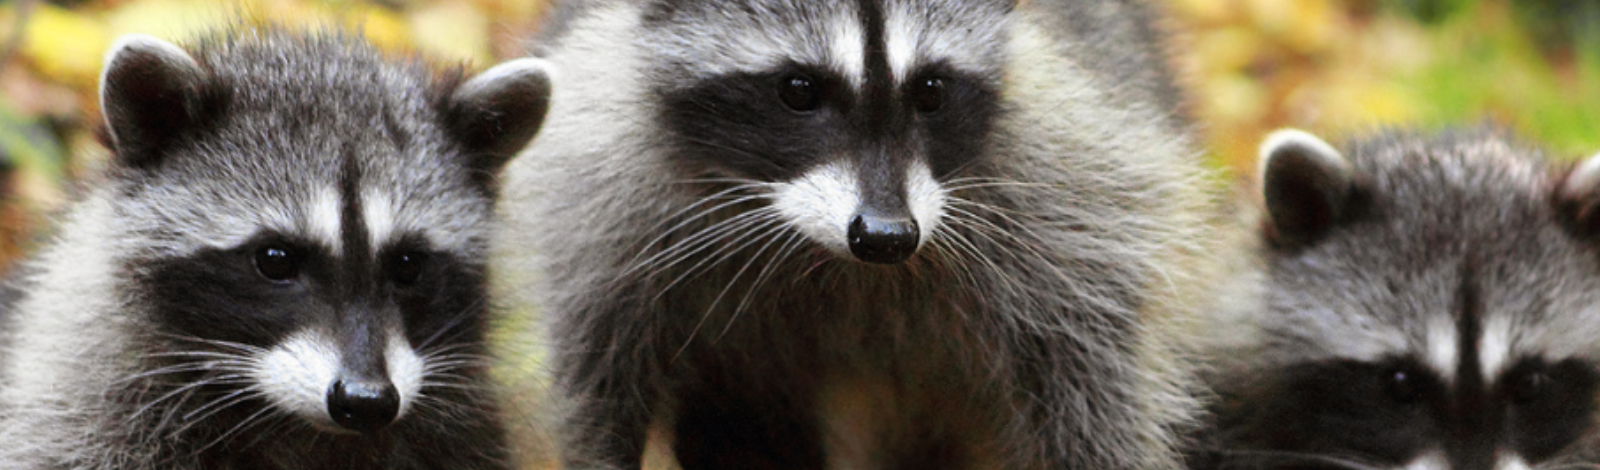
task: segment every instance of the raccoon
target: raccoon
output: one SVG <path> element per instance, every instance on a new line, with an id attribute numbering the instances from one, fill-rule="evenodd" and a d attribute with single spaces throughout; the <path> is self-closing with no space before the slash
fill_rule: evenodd
<path id="1" fill-rule="evenodd" d="M 894 1 L 708 0 L 596 1 L 568 2 L 536 41 L 537 53 L 561 70 L 543 133 L 509 169 L 503 225 L 495 237 L 496 271 L 514 280 L 513 302 L 536 306 L 546 317 L 561 460 L 568 468 L 634 468 L 663 446 L 682 468 L 997 468 L 1166 469 L 1179 465 L 1171 437 L 1195 406 L 1184 388 L 1188 376 L 1158 324 L 1197 281 L 1186 261 L 1205 233 L 1201 219 L 1212 192 L 1182 117 L 1160 100 L 1162 65 L 1144 44 L 1103 41 L 1062 30 L 1063 17 L 1092 14 L 1131 22 L 1145 18 L 1146 6 L 1129 2 Z M 1143 63 L 1107 69 L 1103 61 L 1118 56 Z"/>
<path id="2" fill-rule="evenodd" d="M 1266 208 L 1255 247 L 1255 264 L 1229 292 L 1230 302 L 1211 331 L 1220 339 L 1206 380 L 1217 392 L 1214 423 L 1195 468 L 1497 469 L 1597 467 L 1596 399 L 1600 378 L 1600 345 L 1593 327 L 1600 319 L 1600 251 L 1596 203 L 1600 201 L 1600 156 L 1569 169 L 1489 128 L 1427 136 L 1393 131 L 1343 144 L 1344 154 L 1311 134 L 1287 129 L 1271 135 L 1261 147 L 1262 193 Z"/>
<path id="3" fill-rule="evenodd" d="M 534 135 L 542 119 L 550 87 L 544 63 L 533 59 L 510 61 L 464 81 L 459 74 L 436 74 L 419 61 L 392 61 L 348 33 L 241 27 L 202 38 L 187 49 L 141 34 L 122 38 L 108 54 L 101 82 L 101 105 L 113 158 L 105 177 L 67 212 L 57 237 L 30 265 L 25 296 L 7 317 L 0 384 L 0 469 L 320 469 L 509 468 L 508 451 L 486 369 L 486 254 L 496 172 Z"/>

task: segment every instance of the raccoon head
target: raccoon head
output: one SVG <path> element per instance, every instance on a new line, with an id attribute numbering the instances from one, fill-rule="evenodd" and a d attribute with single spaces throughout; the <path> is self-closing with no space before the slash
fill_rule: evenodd
<path id="1" fill-rule="evenodd" d="M 643 53 L 659 58 L 646 73 L 658 106 L 656 118 L 667 131 L 673 161 L 699 177 L 728 178 L 764 189 L 769 211 L 810 240 L 843 258 L 893 265 L 910 259 L 940 225 L 948 179 L 980 158 L 999 107 L 1004 30 L 1011 1 L 967 2 L 958 7 L 936 7 L 908 1 L 817 2 L 793 0 L 755 0 L 744 2 L 692 2 L 667 0 L 648 6 L 643 18 Z"/>
<path id="2" fill-rule="evenodd" d="M 507 62 L 464 82 L 436 81 L 422 65 L 386 63 L 376 51 L 349 38 L 300 36 L 272 30 L 235 32 L 232 37 L 200 43 L 193 53 L 147 35 L 124 38 L 108 54 L 100 89 L 113 153 L 112 186 L 125 292 L 150 334 L 158 380 L 184 377 L 176 391 L 153 399 L 149 406 L 193 407 L 184 420 L 234 413 L 247 421 L 263 416 L 292 415 L 326 431 L 374 433 L 404 416 L 423 398 L 446 396 L 476 377 L 486 319 L 483 240 L 494 194 L 493 174 L 538 131 L 550 89 L 543 63 L 531 59 Z"/>
<path id="3" fill-rule="evenodd" d="M 1228 399 L 1219 418 L 1237 461 L 1273 468 L 1318 464 L 1352 468 L 1457 469 L 1523 469 L 1592 458 L 1598 438 L 1596 400 L 1600 398 L 1600 330 L 1600 241 L 1584 229 L 1600 218 L 1591 208 L 1600 196 L 1600 156 L 1562 176 L 1533 152 L 1518 149 L 1496 137 L 1473 133 L 1430 140 L 1390 136 L 1356 143 L 1350 158 L 1308 133 L 1286 131 L 1273 134 L 1262 147 L 1263 195 L 1268 214 L 1267 283 L 1259 349 L 1245 354 L 1257 367 L 1219 385 Z"/>

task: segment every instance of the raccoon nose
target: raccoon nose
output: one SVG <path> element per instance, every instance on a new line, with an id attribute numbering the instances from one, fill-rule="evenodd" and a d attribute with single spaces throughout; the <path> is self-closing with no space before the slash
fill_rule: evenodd
<path id="1" fill-rule="evenodd" d="M 858 214 L 850 223 L 847 234 L 850 249 L 853 255 L 863 261 L 882 264 L 900 263 L 908 259 L 917 249 L 919 234 L 917 222 L 906 217 L 882 217 L 870 214 Z"/>
<path id="2" fill-rule="evenodd" d="M 395 419 L 399 409 L 398 394 L 395 387 L 387 381 L 362 381 L 339 379 L 330 387 L 327 398 L 328 411 L 335 423 L 347 429 L 363 433 L 371 433 L 389 424 Z"/>

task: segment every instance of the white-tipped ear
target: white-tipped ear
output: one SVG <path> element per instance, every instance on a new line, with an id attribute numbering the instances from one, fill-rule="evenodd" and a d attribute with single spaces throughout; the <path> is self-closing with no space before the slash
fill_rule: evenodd
<path id="1" fill-rule="evenodd" d="M 450 96 L 444 110 L 450 130 L 454 135 L 473 155 L 472 167 L 487 174 L 493 174 L 520 151 L 537 133 L 548 110 L 552 84 L 552 66 L 546 61 L 532 57 L 508 61 L 493 67 L 462 83 Z"/>
<path id="2" fill-rule="evenodd" d="M 175 45 L 148 35 L 135 34 L 121 37 L 107 54 L 100 82 L 101 109 L 118 157 L 126 164 L 143 167 L 160 159 L 157 149 L 181 129 L 196 122 L 203 111 L 203 92 L 208 80 L 207 74 L 187 52 Z"/>
<path id="3" fill-rule="evenodd" d="M 1591 235 L 1600 230 L 1600 201 L 1600 152 L 1583 161 L 1571 170 L 1562 181 L 1555 195 L 1557 199 L 1557 207 L 1570 222 L 1585 235 Z"/>
<path id="4" fill-rule="evenodd" d="M 1594 198 L 1600 195 L 1600 152 L 1589 157 L 1574 168 L 1566 177 L 1561 187 L 1561 193 L 1562 197 L 1574 199 L 1587 198 Z"/>
<path id="5" fill-rule="evenodd" d="M 1346 211 L 1345 207 L 1354 178 L 1354 168 L 1348 160 L 1330 145 L 1310 133 L 1293 129 L 1285 129 L 1271 133 L 1260 146 L 1260 169 L 1263 198 L 1274 229 L 1274 235 L 1282 241 L 1293 243 L 1312 241 L 1330 229 Z"/>

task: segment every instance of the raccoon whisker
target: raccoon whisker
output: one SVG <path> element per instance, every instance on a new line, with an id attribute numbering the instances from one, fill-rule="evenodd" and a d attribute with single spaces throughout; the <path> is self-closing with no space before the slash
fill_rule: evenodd
<path id="1" fill-rule="evenodd" d="M 706 178 L 696 178 L 682 179 L 674 181 L 670 184 L 689 184 L 693 185 L 714 184 L 734 184 L 749 187 L 768 186 L 770 183 L 745 178 L 731 177 L 708 177 Z"/>
<path id="2" fill-rule="evenodd" d="M 757 276 L 748 290 L 734 310 L 736 316 L 747 307 L 753 299 L 752 295 L 758 287 L 766 282 L 773 275 L 774 269 L 800 248 L 804 242 L 803 235 L 796 231 L 788 230 L 779 248 Z M 722 334 L 726 335 L 726 327 Z M 777 242 L 776 236 L 772 242 Z M 730 326 L 732 321 L 730 318 Z"/>
<path id="3" fill-rule="evenodd" d="M 701 199 L 674 213 L 652 226 L 649 233 L 653 233 L 669 223 L 676 221 L 678 222 L 668 229 L 659 231 L 660 235 L 641 245 L 633 259 L 629 260 L 629 265 L 639 265 L 639 258 L 648 253 L 649 247 L 654 246 L 689 225 L 723 209 L 753 200 L 761 198 L 761 195 L 745 195 L 728 200 L 723 199 L 726 195 L 736 192 L 758 187 L 754 185 L 742 185 L 727 189 Z M 719 202 L 688 217 L 682 217 L 686 214 L 712 202 Z"/>
<path id="4" fill-rule="evenodd" d="M 733 275 L 726 285 L 711 302 L 683 343 L 672 357 L 672 362 L 677 359 L 697 337 L 705 323 L 712 315 L 716 308 L 736 284 L 743 275 L 766 250 L 772 247 L 772 243 L 767 243 L 757 250 Z M 719 263 L 755 243 L 772 236 L 786 228 L 780 219 L 775 223 L 747 232 L 742 238 L 749 238 L 748 241 L 740 242 L 738 246 L 720 257 L 717 261 Z M 736 310 L 730 316 L 729 325 L 724 327 L 724 334 L 737 314 Z M 681 276 L 673 284 L 685 277 Z"/>
<path id="5" fill-rule="evenodd" d="M 425 350 L 439 340 L 448 332 L 454 331 L 457 335 L 462 334 L 462 331 L 455 328 L 487 302 L 483 299 L 477 299 L 465 308 L 461 309 L 445 324 L 441 326 L 438 330 L 423 341 L 417 347 L 418 350 Z"/>
<path id="6" fill-rule="evenodd" d="M 1043 244 L 1044 240 L 1037 232 L 1003 214 L 998 213 L 986 205 L 960 199 L 959 203 L 947 205 L 947 209 L 955 217 L 951 218 L 966 222 L 966 227 L 995 245 L 1008 246 L 1020 250 L 1004 250 L 1005 253 L 1013 253 L 1017 251 L 1031 256 L 1046 266 L 1056 266 L 1062 262 L 1053 258 L 1038 249 L 1038 245 Z M 962 208 L 963 204 L 980 209 L 988 209 L 1009 224 L 1018 228 L 1022 235 L 1014 233 L 977 214 Z M 1058 269 L 1049 269 L 1048 271 L 1062 277 L 1067 276 Z M 1004 238 L 1005 243 L 996 236 Z"/>
<path id="7" fill-rule="evenodd" d="M 696 232 L 663 248 L 658 252 L 630 266 L 625 273 L 632 273 L 650 269 L 646 277 L 657 275 L 663 270 L 692 255 L 702 249 L 710 246 L 726 237 L 728 233 L 743 230 L 747 226 L 760 223 L 763 218 L 762 214 L 753 212 L 739 214 L 706 227 L 701 228 Z"/>
<path id="8" fill-rule="evenodd" d="M 470 352 L 462 352 L 465 351 L 473 351 L 482 346 L 474 342 L 457 342 L 452 338 L 446 338 L 449 339 L 441 346 L 420 346 L 416 348 L 421 356 L 425 359 L 436 358 L 455 354 L 466 355 L 477 357 L 488 358 L 486 355 Z"/>
<path id="9" fill-rule="evenodd" d="M 195 381 L 176 388 L 146 403 L 132 413 L 127 416 L 126 420 L 131 421 L 137 419 L 142 415 L 158 405 L 179 395 L 187 395 L 200 387 L 217 384 L 218 382 L 211 378 L 204 379 Z M 178 403 L 188 400 L 186 398 Z"/>
<path id="10" fill-rule="evenodd" d="M 428 372 L 439 370 L 444 370 L 472 366 L 486 366 L 493 362 L 492 358 L 486 356 L 457 353 L 458 354 L 436 355 L 427 355 L 422 358 L 425 364 L 423 371 Z"/>
<path id="11" fill-rule="evenodd" d="M 970 264 L 980 262 L 965 250 L 956 246 L 954 236 L 943 230 L 935 231 L 929 243 L 935 254 L 932 258 L 947 270 L 955 272 L 965 287 L 976 284 L 975 273 Z"/>
<path id="12" fill-rule="evenodd" d="M 182 415 L 182 420 L 186 422 L 196 422 L 201 421 L 219 411 L 250 397 L 240 397 L 249 393 L 259 397 L 260 393 L 248 387 L 245 387 L 226 394 L 198 407 L 197 407 Z"/>
<path id="13" fill-rule="evenodd" d="M 423 374 L 438 372 L 490 366 L 495 360 L 487 356 L 463 353 L 438 355 L 432 354 L 423 356 L 422 360 L 424 365 Z"/>
<path id="14" fill-rule="evenodd" d="M 234 434 L 261 422 L 261 417 L 270 413 L 275 413 L 275 407 L 271 406 L 265 406 L 243 419 L 237 424 L 208 443 L 198 448 L 196 452 L 203 451 L 219 444 Z"/>
<path id="15" fill-rule="evenodd" d="M 1019 236 L 974 212 L 963 209 L 961 207 L 971 207 L 978 210 L 982 210 L 992 214 L 1008 225 L 1014 227 L 1028 237 L 1028 239 L 1036 243 L 1042 243 L 1045 239 L 1026 224 L 1020 222 L 1000 209 L 988 204 L 981 203 L 962 198 L 951 198 L 952 203 L 948 205 L 947 209 L 964 213 L 973 220 L 984 226 L 992 229 L 995 233 L 1004 234 L 1013 239 L 1017 239 L 1019 247 L 1027 248 L 1042 260 L 1049 260 L 1034 245 L 1023 243 Z"/>
<path id="16" fill-rule="evenodd" d="M 311 428 L 311 425 L 302 420 L 296 419 L 277 419 L 273 424 L 268 427 L 261 429 L 260 432 L 252 433 L 253 437 L 249 440 L 245 442 L 242 448 L 250 448 L 260 443 L 264 440 L 290 432 L 292 428 Z M 312 434 L 311 441 L 307 446 L 309 448 L 315 448 L 317 441 L 322 437 L 323 433 L 317 432 Z"/>
<path id="17" fill-rule="evenodd" d="M 745 230 L 754 225 L 759 225 L 776 214 L 776 209 L 762 208 L 736 215 L 707 227 L 669 246 L 626 271 L 624 275 L 646 268 L 652 268 L 651 276 L 657 275 L 664 269 L 674 265 L 705 247 L 709 246 L 726 237 L 729 233 Z"/>
<path id="18" fill-rule="evenodd" d="M 218 361 L 188 362 L 165 366 L 128 375 L 118 380 L 117 383 L 127 383 L 159 376 L 188 372 L 200 371 L 247 372 L 250 366 L 242 361 L 229 361 Z"/>
<path id="19" fill-rule="evenodd" d="M 970 178 L 963 178 L 953 179 L 945 183 L 945 192 L 952 193 L 969 190 L 996 187 L 1016 187 L 1038 189 L 1047 189 L 1051 186 L 1044 183 L 1028 182 L 990 178 L 968 177 Z"/>
<path id="20" fill-rule="evenodd" d="M 425 381 L 423 385 L 422 389 L 446 389 L 472 391 L 481 391 L 480 387 L 469 384 L 445 382 L 433 382 Z"/>
<path id="21" fill-rule="evenodd" d="M 699 260 L 685 269 L 675 278 L 661 289 L 656 296 L 655 301 L 682 281 L 709 268 L 731 258 L 748 247 L 760 241 L 760 237 L 754 235 L 760 233 L 770 233 L 783 225 L 783 221 L 778 218 L 775 213 L 761 213 L 747 222 L 721 230 L 715 238 L 711 238 L 693 251 L 686 251 L 680 255 L 671 263 L 651 271 L 651 276 L 660 275 L 679 263 L 685 261 L 694 255 L 701 255 Z M 721 242 L 716 248 L 708 253 L 699 253 L 703 247 L 709 247 L 716 242 Z"/>
<path id="22" fill-rule="evenodd" d="M 1008 282 L 1002 283 L 1008 289 L 1015 289 L 1020 285 L 1026 285 L 1016 279 L 984 250 L 980 248 L 975 240 L 955 229 L 964 228 L 973 235 L 982 237 L 990 243 L 1005 245 L 996 240 L 972 220 L 970 213 L 952 208 L 951 219 L 952 230 L 948 232 L 952 245 L 958 247 L 964 252 L 968 254 L 970 259 L 979 263 L 979 266 L 1005 278 Z"/>
<path id="23" fill-rule="evenodd" d="M 169 351 L 148 354 L 148 357 L 164 357 L 187 358 L 202 358 L 226 360 L 248 360 L 250 355 L 234 353 L 214 351 Z"/>
<path id="24" fill-rule="evenodd" d="M 265 349 L 257 346 L 241 343 L 223 340 L 204 338 L 191 335 L 178 334 L 167 332 L 157 332 L 157 336 L 173 340 L 193 343 L 219 347 L 247 354 L 257 354 L 265 352 Z M 168 353 L 157 353 L 152 355 L 166 354 Z"/>
<path id="25" fill-rule="evenodd" d="M 783 226 L 784 221 L 777 217 L 776 212 L 761 212 L 747 222 L 719 230 L 716 238 L 709 238 L 702 246 L 708 246 L 715 241 L 724 242 L 710 253 L 704 254 L 699 261 L 687 268 L 671 282 L 662 288 L 655 298 L 657 300 L 674 286 L 708 266 L 720 263 L 734 256 L 740 251 L 759 241 L 759 237 L 750 237 L 753 233 L 770 231 Z M 698 253 L 701 248 L 697 247 L 693 250 L 686 250 L 671 262 L 652 271 L 652 277 L 660 274 Z M 740 241 L 745 238 L 751 238 L 747 241 Z"/>
<path id="26" fill-rule="evenodd" d="M 775 267 L 784 262 L 786 258 L 803 243 L 798 232 L 791 230 L 771 259 L 767 263 L 752 282 L 721 331 L 712 343 L 717 343 L 728 334 L 733 324 L 748 306 L 753 298 L 753 294 L 764 282 L 768 280 L 775 271 Z M 760 253 L 758 250 L 757 257 Z M 763 251 L 767 248 L 763 247 Z"/>
<path id="27" fill-rule="evenodd" d="M 448 388 L 452 389 L 461 390 L 479 391 L 484 389 L 485 385 L 474 380 L 472 376 L 453 373 L 443 373 L 430 376 L 422 381 L 422 388 L 426 389 L 430 387 Z"/>

